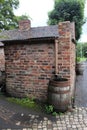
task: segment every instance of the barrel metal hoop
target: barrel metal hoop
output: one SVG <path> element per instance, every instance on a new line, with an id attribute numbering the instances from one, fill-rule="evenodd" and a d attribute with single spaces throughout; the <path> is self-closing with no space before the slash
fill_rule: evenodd
<path id="1" fill-rule="evenodd" d="M 70 92 L 70 90 L 64 91 L 55 91 L 49 90 L 49 92 L 57 94 L 66 94 Z"/>
<path id="2" fill-rule="evenodd" d="M 67 84 L 56 84 L 50 83 L 50 86 L 56 87 L 60 87 L 61 85 L 62 89 L 64 87 L 69 87 L 69 85 Z"/>
<path id="3" fill-rule="evenodd" d="M 50 82 L 50 86 L 51 85 L 55 87 L 61 87 L 59 86 L 64 87 L 66 86 L 67 88 L 69 85 L 69 83 L 67 82 Z"/>

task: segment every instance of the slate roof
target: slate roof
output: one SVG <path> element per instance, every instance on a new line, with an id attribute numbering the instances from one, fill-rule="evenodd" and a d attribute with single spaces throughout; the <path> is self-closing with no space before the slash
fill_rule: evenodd
<path id="1" fill-rule="evenodd" d="M 58 35 L 58 25 L 51 25 L 51 26 L 37 27 L 30 28 L 29 30 L 25 31 L 24 30 L 22 31 L 18 29 L 6 31 L 6 30 L 1 32 L 0 35 L 0 41 L 5 42 L 3 41 L 8 41 L 23 40 L 32 39 L 47 38 L 53 38 L 58 37 L 59 33 Z"/>

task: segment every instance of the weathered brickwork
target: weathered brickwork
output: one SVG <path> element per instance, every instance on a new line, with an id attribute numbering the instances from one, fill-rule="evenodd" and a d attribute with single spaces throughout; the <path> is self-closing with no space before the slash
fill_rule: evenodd
<path id="1" fill-rule="evenodd" d="M 8 93 L 13 96 L 19 97 L 23 97 L 27 96 L 30 97 L 34 97 L 40 100 L 46 101 L 47 97 L 47 95 L 49 80 L 54 76 L 55 72 L 55 66 L 56 68 L 55 62 L 55 37 L 54 39 L 50 39 L 44 38 L 42 39 L 36 39 L 28 41 L 29 40 L 19 41 L 15 41 L 14 43 L 14 40 L 10 42 L 5 43 L 5 48 L 6 68 L 6 88 Z M 57 61 L 58 69 L 58 75 L 62 77 L 68 78 L 71 91 L 71 97 L 73 96 L 74 92 L 75 72 L 75 45 L 72 41 L 72 40 L 74 37 L 74 26 L 71 26 L 71 23 L 69 22 L 62 22 L 64 23 L 59 23 L 58 28 L 59 37 L 56 40 L 58 40 L 58 63 Z M 72 27 L 72 31 L 71 30 Z"/>
<path id="2" fill-rule="evenodd" d="M 71 34 L 69 29 L 70 23 L 71 22 L 63 22 L 65 23 L 60 23 L 59 26 L 59 35 L 60 33 L 58 48 L 58 65 L 59 75 L 63 77 L 68 78 L 70 81 L 70 60 L 71 52 L 70 48 L 71 38 Z"/>
<path id="3" fill-rule="evenodd" d="M 59 39 L 58 50 L 58 65 L 59 75 L 63 77 L 68 78 L 70 84 L 71 90 L 71 97 L 72 97 L 74 93 L 75 83 L 75 45 L 72 41 L 72 39 L 75 39 L 75 37 L 74 24 L 72 24 L 69 22 L 63 22 L 59 24 L 59 35 L 60 35 Z"/>
<path id="4" fill-rule="evenodd" d="M 25 42 L 24 44 L 18 43 L 17 42 L 13 44 L 5 45 L 6 64 L 6 73 L 7 77 L 6 78 L 7 92 L 9 93 L 13 96 L 22 97 L 27 96 L 32 97 L 32 96 L 41 100 L 41 99 L 45 100 L 47 95 L 47 91 L 48 85 L 50 79 L 54 73 L 54 53 L 54 45 L 51 41 L 48 43 L 43 42 L 41 43 L 27 43 Z"/>

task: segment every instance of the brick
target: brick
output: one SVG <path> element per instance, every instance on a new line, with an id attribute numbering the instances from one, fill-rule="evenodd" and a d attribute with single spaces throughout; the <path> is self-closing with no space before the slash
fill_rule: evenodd
<path id="1" fill-rule="evenodd" d="M 62 74 L 64 78 L 64 76 L 69 79 L 70 83 L 69 85 L 71 86 L 71 96 L 73 96 L 74 92 L 74 86 L 75 88 L 74 84 L 75 80 L 74 82 L 75 78 L 75 45 L 76 44 L 72 43 L 72 39 L 70 38 L 74 38 L 75 40 L 75 33 L 74 24 L 72 24 L 69 22 L 62 22 L 64 23 L 59 23 L 59 32 L 60 36 L 59 39 L 58 54 L 58 58 L 59 56 L 58 61 L 59 65 L 58 63 L 59 76 L 60 75 Z"/>
<path id="2" fill-rule="evenodd" d="M 47 89 L 49 80 L 52 76 L 52 70 L 53 72 L 55 68 L 53 67 L 54 65 L 54 44 L 52 44 L 52 43 L 48 45 L 47 43 L 43 44 L 34 44 L 30 45 L 26 43 L 26 44 L 22 46 L 22 45 L 18 43 L 19 44 L 7 46 L 5 47 L 6 63 L 6 71 L 7 77 L 6 81 L 7 87 L 8 92 L 12 95 L 20 96 L 23 97 L 28 95 L 29 97 L 33 96 L 40 99 L 40 100 L 43 99 L 45 100 L 47 97 Z M 15 54 L 13 56 L 11 55 L 14 51 Z M 13 72 L 15 75 L 14 77 L 12 74 Z M 48 53 L 51 51 L 53 53 Z M 31 52 L 31 54 L 28 53 Z M 49 74 L 49 76 L 46 75 Z M 12 70 L 11 68 L 12 65 Z M 43 56 L 42 54 L 43 52 Z M 20 59 L 19 57 L 20 55 Z M 50 58 L 48 58 L 49 56 Z M 51 60 L 49 59 L 51 58 Z M 8 65 L 9 63 L 9 67 Z M 37 88 L 38 86 L 38 90 Z M 44 71 L 41 71 L 42 70 Z M 15 87 L 12 87 L 13 86 Z"/>
<path id="3" fill-rule="evenodd" d="M 55 73 L 55 40 L 42 42 L 38 40 L 38 41 L 35 42 L 35 40 L 33 43 L 25 42 L 21 44 L 21 42 L 17 42 L 14 44 L 5 44 L 5 48 L 6 66 L 6 76 L 7 74 L 6 82 L 7 92 L 14 96 L 24 97 L 25 96 L 34 97 L 40 100 L 44 100 L 44 102 L 47 98 L 47 93 L 49 81 L 54 75 Z M 74 86 L 75 66 L 75 44 L 72 43 L 71 35 L 71 33 L 75 33 L 73 32 L 75 31 L 71 32 L 70 27 L 71 26 L 70 22 L 62 22 L 64 23 L 59 23 L 58 29 L 59 33 L 58 44 L 58 74 L 65 78 L 68 78 L 69 82 L 69 84 L 71 87 L 71 95 L 73 95 Z M 74 35 L 74 34 L 72 35 L 73 37 Z"/>

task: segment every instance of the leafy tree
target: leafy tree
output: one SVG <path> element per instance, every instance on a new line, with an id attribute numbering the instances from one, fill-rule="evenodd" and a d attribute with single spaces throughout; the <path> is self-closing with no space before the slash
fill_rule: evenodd
<path id="1" fill-rule="evenodd" d="M 77 43 L 76 50 L 77 57 L 83 57 L 83 43 Z"/>
<path id="2" fill-rule="evenodd" d="M 22 20 L 25 20 L 29 18 L 32 19 L 28 16 L 26 15 L 22 15 L 20 16 L 15 16 L 15 28 L 18 28 L 18 22 Z"/>
<path id="3" fill-rule="evenodd" d="M 83 56 L 87 58 L 87 43 L 84 43 L 82 46 L 82 50 Z"/>
<path id="4" fill-rule="evenodd" d="M 0 2 L 0 29 L 5 29 L 6 30 L 13 29 L 18 27 L 18 21 L 21 19 L 25 19 L 25 16 L 27 20 L 28 16 L 24 15 L 20 16 L 15 16 L 14 11 L 14 10 L 18 8 L 19 4 L 19 0 L 2 0 L 4 1 Z"/>
<path id="5" fill-rule="evenodd" d="M 1 3 L 5 0 L 0 0 L 0 4 Z"/>
<path id="6" fill-rule="evenodd" d="M 87 58 L 87 43 L 78 43 L 76 49 L 77 53 L 77 57 L 83 57 Z"/>
<path id="7" fill-rule="evenodd" d="M 75 22 L 76 32 L 76 39 L 77 41 L 80 37 L 82 30 L 82 25 L 83 25 L 85 21 L 84 16 L 84 10 L 85 0 L 55 0 L 54 7 L 54 9 L 50 12 L 48 13 L 49 21 L 48 19 L 48 24 L 51 25 L 58 24 L 58 22 L 67 21 L 73 22 L 73 21 Z"/>

